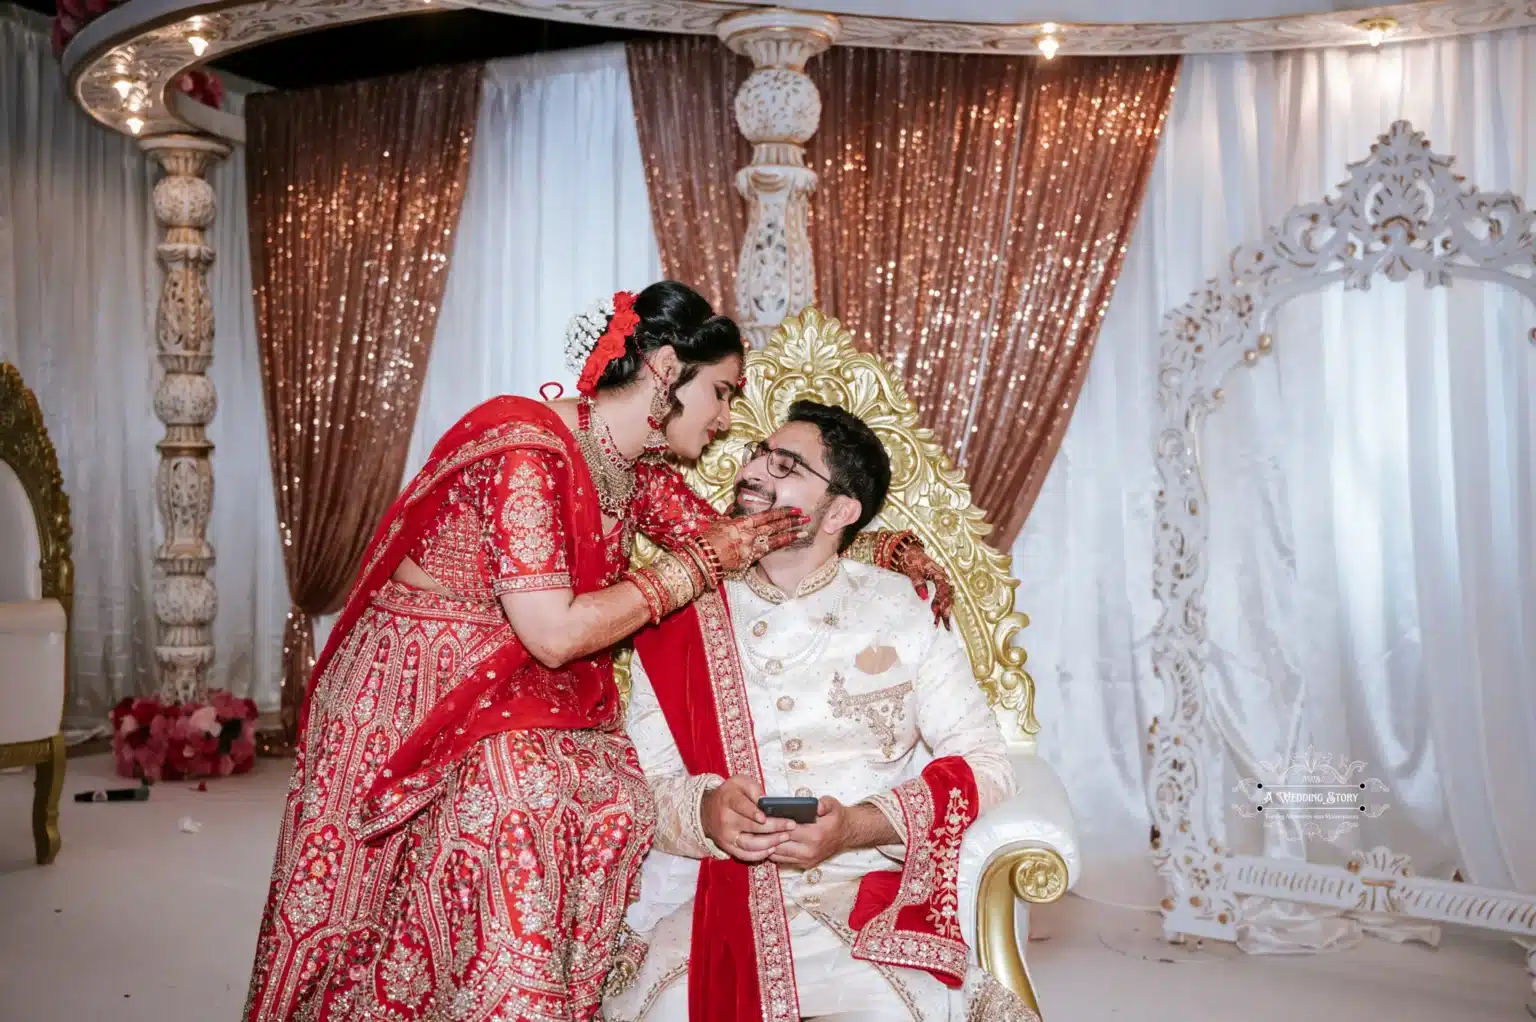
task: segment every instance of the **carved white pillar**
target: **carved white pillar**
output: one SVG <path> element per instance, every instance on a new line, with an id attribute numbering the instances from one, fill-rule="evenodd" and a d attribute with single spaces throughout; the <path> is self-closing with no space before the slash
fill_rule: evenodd
<path id="1" fill-rule="evenodd" d="M 807 60 L 833 46 L 840 28 L 836 17 L 774 9 L 739 13 L 721 21 L 718 36 L 734 51 L 749 56 L 756 66 L 734 99 L 739 130 L 753 143 L 753 161 L 736 175 L 738 189 L 748 205 L 748 225 L 739 263 L 736 286 L 738 319 L 754 346 L 761 348 L 781 321 L 815 302 L 815 273 L 807 223 L 810 194 L 816 186 L 817 174 L 805 165 L 804 143 L 816 132 L 822 107 L 818 91 L 804 71 Z"/>
<path id="2" fill-rule="evenodd" d="M 175 135 L 146 139 L 140 143 L 165 172 L 153 191 L 154 212 L 166 235 L 156 249 L 164 272 L 156 319 L 158 358 L 165 372 L 154 396 L 154 410 L 167 429 L 157 448 L 161 456 L 155 484 L 164 540 L 157 549 L 153 604 L 158 625 L 155 653 L 158 667 L 158 697 L 165 702 L 201 701 L 205 696 L 207 672 L 213 660 L 212 624 L 217 610 L 217 593 L 208 573 L 214 562 L 214 551 L 206 538 L 213 496 L 212 448 L 205 431 L 217 408 L 214 387 L 206 372 L 212 360 L 214 321 L 207 274 L 215 255 L 204 234 L 215 218 L 215 193 L 203 174 L 230 151 L 226 144 L 207 138 Z"/>

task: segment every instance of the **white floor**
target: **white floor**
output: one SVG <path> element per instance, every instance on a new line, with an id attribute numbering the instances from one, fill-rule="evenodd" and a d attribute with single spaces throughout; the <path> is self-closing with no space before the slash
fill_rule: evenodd
<path id="1" fill-rule="evenodd" d="M 33 865 L 29 824 L 31 775 L 0 774 L 0 1020 L 7 1022 L 204 1022 L 239 1018 L 287 775 L 286 763 L 262 761 L 251 776 L 214 782 L 202 793 L 192 784 L 160 784 L 146 804 L 65 804 L 60 815 L 64 847 L 55 865 Z M 1351 952 L 1332 956 L 1282 959 L 1240 956 L 1223 945 L 1200 961 L 1166 962 L 1155 941 L 1156 917 L 1068 899 L 1043 921 L 1051 938 L 1031 946 L 1030 963 L 1050 1022 L 1269 1022 L 1338 1019 L 1354 1022 L 1469 1022 L 1524 1019 L 1528 986 L 1520 951 L 1513 943 L 1470 934 L 1449 934 L 1438 950 L 1369 940 Z M 65 798 L 78 791 L 121 785 L 105 756 L 70 761 Z M 183 816 L 202 824 L 197 834 L 179 830 Z"/>

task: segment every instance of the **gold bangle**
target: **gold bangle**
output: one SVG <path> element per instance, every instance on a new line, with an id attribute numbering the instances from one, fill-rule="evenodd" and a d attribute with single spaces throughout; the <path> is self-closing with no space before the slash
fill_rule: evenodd
<path id="1" fill-rule="evenodd" d="M 670 613 L 691 602 L 702 591 L 699 580 L 685 562 L 674 554 L 664 553 L 654 563 L 650 569 L 661 590 L 665 603 L 665 612 Z"/>
<path id="2" fill-rule="evenodd" d="M 846 550 L 846 556 L 861 563 L 865 563 L 875 567 L 884 567 L 878 562 L 879 548 L 879 535 L 869 532 L 859 532 Z"/>

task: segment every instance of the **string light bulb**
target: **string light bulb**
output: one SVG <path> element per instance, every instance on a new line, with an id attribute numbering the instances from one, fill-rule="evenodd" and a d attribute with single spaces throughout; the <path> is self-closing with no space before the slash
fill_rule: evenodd
<path id="1" fill-rule="evenodd" d="M 1041 33 L 1035 40 L 1036 47 L 1046 60 L 1052 60 L 1058 51 L 1060 44 L 1060 40 L 1058 36 L 1059 26 L 1051 21 L 1041 25 Z"/>
<path id="2" fill-rule="evenodd" d="M 1399 24 L 1395 19 L 1388 17 L 1376 17 L 1363 20 L 1357 23 L 1357 27 L 1366 32 L 1369 44 L 1374 47 L 1380 46 L 1387 36 L 1398 28 Z"/>

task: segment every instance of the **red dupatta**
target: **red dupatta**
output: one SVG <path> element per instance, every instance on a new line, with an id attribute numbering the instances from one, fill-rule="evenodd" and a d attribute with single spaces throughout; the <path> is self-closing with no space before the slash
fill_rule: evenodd
<path id="1" fill-rule="evenodd" d="M 749 866 L 733 859 L 702 861 L 695 896 L 688 977 L 689 1018 L 703 1022 L 800 1022 L 789 936 L 787 914 L 777 866 L 769 861 Z M 717 589 L 637 635 L 634 641 L 689 774 L 750 775 L 762 783 L 763 776 L 732 623 L 723 590 Z"/>
<path id="2" fill-rule="evenodd" d="M 453 479 L 471 463 L 519 449 L 533 449 L 556 455 L 555 489 L 564 526 L 573 590 L 579 594 L 600 588 L 606 568 L 606 555 L 595 487 L 572 434 L 558 415 L 542 404 L 522 397 L 495 397 L 472 410 L 439 440 L 425 466 L 385 513 L 365 554 L 364 567 L 312 672 L 301 713 L 300 734 L 304 732 L 316 684 L 377 591 L 386 584 L 417 541 L 443 511 Z M 491 734 L 509 730 L 546 727 L 576 729 L 606 726 L 617 722 L 619 703 L 610 656 L 601 654 L 567 665 L 575 683 L 574 709 L 558 710 L 545 699 L 518 690 L 515 677 L 531 658 L 508 623 L 504 637 L 416 727 L 382 769 L 363 802 L 361 835 L 365 840 L 379 836 L 409 819 L 436 796 L 446 771 L 468 747 Z"/>

